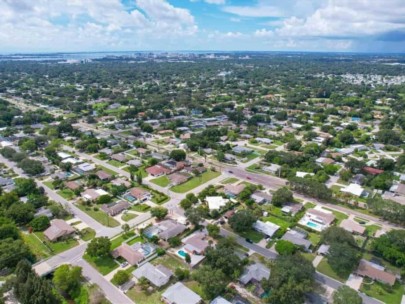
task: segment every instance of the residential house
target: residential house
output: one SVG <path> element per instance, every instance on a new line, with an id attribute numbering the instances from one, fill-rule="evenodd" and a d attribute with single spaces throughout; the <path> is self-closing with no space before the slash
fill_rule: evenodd
<path id="1" fill-rule="evenodd" d="M 239 279 L 239 281 L 242 285 L 246 285 L 250 283 L 254 285 L 255 287 L 252 293 L 259 297 L 262 297 L 265 293 L 261 285 L 261 281 L 264 279 L 269 279 L 270 277 L 270 269 L 268 268 L 264 265 L 260 263 L 256 263 L 246 267 L 245 271 Z"/>
<path id="2" fill-rule="evenodd" d="M 298 223 L 302 225 L 308 227 L 317 231 L 321 231 L 327 228 L 335 221 L 335 217 L 332 212 L 325 211 L 316 209 L 308 209 L 304 216 Z"/>
<path id="3" fill-rule="evenodd" d="M 179 223 L 176 221 L 172 219 L 167 219 L 156 223 L 156 224 L 145 229 L 144 234 L 145 235 L 149 238 L 150 238 L 156 235 L 157 236 L 161 239 L 165 240 L 166 241 L 169 239 L 179 235 L 184 232 L 187 228 L 184 224 Z"/>
<path id="4" fill-rule="evenodd" d="M 91 164 L 86 162 L 81 164 L 80 164 L 76 167 L 73 168 L 74 171 L 82 175 L 85 174 L 87 174 L 95 170 L 96 168 L 97 167 L 93 164 Z"/>
<path id="5" fill-rule="evenodd" d="M 217 297 L 209 303 L 212 304 L 232 304 L 232 303 L 220 296 Z"/>
<path id="6" fill-rule="evenodd" d="M 395 193 L 398 195 L 405 196 L 405 184 L 399 184 L 397 188 L 396 189 Z"/>
<path id="7" fill-rule="evenodd" d="M 169 157 L 166 155 L 160 153 L 154 152 L 155 153 L 151 153 L 151 157 L 160 161 L 167 160 Z"/>
<path id="8" fill-rule="evenodd" d="M 365 173 L 372 175 L 378 175 L 383 173 L 385 171 L 383 170 L 371 167 L 367 167 L 367 166 L 362 169 Z"/>
<path id="9" fill-rule="evenodd" d="M 347 186 L 343 188 L 342 187 L 340 191 L 343 192 L 359 197 L 364 196 L 367 194 L 364 188 L 362 187 L 358 184 L 351 184 Z"/>
<path id="10" fill-rule="evenodd" d="M 253 228 L 257 231 L 263 234 L 268 237 L 272 237 L 277 231 L 277 230 L 281 227 L 271 222 L 263 222 L 259 220 L 258 220 L 253 224 Z"/>
<path id="11" fill-rule="evenodd" d="M 129 208 L 130 206 L 130 204 L 128 202 L 124 201 L 118 201 L 120 202 L 115 202 L 108 204 L 103 204 L 100 209 L 104 211 L 106 213 L 111 216 L 114 216 Z"/>
<path id="12" fill-rule="evenodd" d="M 172 276 L 173 276 L 173 272 L 164 266 L 163 265 L 159 265 L 155 266 L 148 262 L 147 262 L 132 272 L 133 276 L 138 280 L 142 278 L 143 277 L 145 278 L 151 283 L 158 288 L 163 286 L 167 284 Z"/>
<path id="13" fill-rule="evenodd" d="M 162 295 L 161 299 L 164 303 L 169 304 L 198 304 L 202 303 L 202 298 L 197 294 L 191 290 L 182 283 L 178 282 L 168 288 Z"/>
<path id="14" fill-rule="evenodd" d="M 207 236 L 207 234 L 203 232 L 198 231 L 183 239 L 182 242 L 184 245 L 184 250 L 190 254 L 197 255 L 203 255 L 205 251 L 205 249 L 210 246 L 209 245 L 208 241 L 206 240 Z"/>
<path id="15" fill-rule="evenodd" d="M 254 139 L 259 143 L 263 144 L 267 144 L 268 145 L 272 143 L 272 140 L 267 138 L 261 138 L 258 137 Z"/>
<path id="16" fill-rule="evenodd" d="M 139 187 L 134 187 L 129 190 L 128 193 L 139 202 L 143 202 L 152 198 L 152 194 L 147 190 Z"/>
<path id="17" fill-rule="evenodd" d="M 155 166 L 148 167 L 146 170 L 146 172 L 152 176 L 156 177 L 161 176 L 167 174 L 168 174 L 172 171 L 171 170 L 167 168 L 160 165 L 153 165 Z"/>
<path id="18" fill-rule="evenodd" d="M 132 159 L 127 162 L 128 165 L 132 165 L 136 167 L 138 167 L 142 166 L 142 161 L 138 159 Z"/>
<path id="19" fill-rule="evenodd" d="M 255 150 L 252 149 L 240 146 L 235 146 L 237 147 L 232 148 L 232 152 L 238 155 L 246 155 L 251 153 Z"/>
<path id="20" fill-rule="evenodd" d="M 71 157 L 71 155 L 64 152 L 57 152 L 58 157 L 62 160 L 66 159 Z"/>
<path id="21" fill-rule="evenodd" d="M 366 229 L 365 227 L 359 224 L 359 223 L 349 219 L 343 219 L 339 226 L 349 232 L 356 234 L 362 235 L 365 233 Z"/>
<path id="22" fill-rule="evenodd" d="M 392 286 L 395 284 L 396 280 L 396 276 L 392 273 L 386 272 L 384 267 L 368 261 L 362 259 L 356 271 L 356 274 L 363 277 L 367 277 L 375 281 L 376 281 Z"/>
<path id="23" fill-rule="evenodd" d="M 303 205 L 299 203 L 290 203 L 292 202 L 284 204 L 284 205 L 281 210 L 284 214 L 288 214 L 289 215 L 294 216 L 300 211 L 303 209 Z"/>
<path id="24" fill-rule="evenodd" d="M 296 173 L 296 177 L 298 177 L 303 178 L 307 176 L 307 175 L 314 176 L 314 173 L 311 173 L 298 171 Z"/>
<path id="25" fill-rule="evenodd" d="M 294 230 L 290 230 L 286 232 L 281 239 L 284 240 L 288 241 L 298 246 L 302 247 L 307 251 L 308 251 L 312 244 L 309 240 L 306 239 L 307 235 L 301 232 Z"/>
<path id="26" fill-rule="evenodd" d="M 325 256 L 329 253 L 330 245 L 327 245 L 323 244 L 318 248 L 317 253 L 320 255 Z"/>
<path id="27" fill-rule="evenodd" d="M 111 179 L 112 177 L 112 175 L 102 170 L 100 170 L 96 172 L 96 176 L 101 180 L 103 181 L 107 181 Z"/>
<path id="28" fill-rule="evenodd" d="M 123 243 L 111 253 L 114 258 L 123 257 L 129 264 L 133 265 L 137 265 L 143 261 L 147 258 L 155 253 L 156 249 L 154 245 L 147 243 L 143 244 L 138 242 L 134 244 L 130 245 Z"/>
<path id="29" fill-rule="evenodd" d="M 88 201 L 93 201 L 97 200 L 100 196 L 104 195 L 108 195 L 109 193 L 102 189 L 87 189 L 81 194 L 84 199 Z"/>
<path id="30" fill-rule="evenodd" d="M 45 216 L 49 218 L 52 218 L 53 217 L 53 213 L 50 211 L 52 210 L 50 210 L 45 207 L 41 207 L 37 209 L 35 215 L 34 213 L 34 217 Z"/>
<path id="31" fill-rule="evenodd" d="M 119 162 L 125 163 L 127 159 L 126 160 L 126 155 L 123 153 L 116 153 L 118 154 L 114 154 L 109 157 L 113 160 L 115 160 Z"/>
<path id="32" fill-rule="evenodd" d="M 272 164 L 269 166 L 263 166 L 262 169 L 263 171 L 276 175 L 278 175 L 280 171 L 281 167 L 281 166 L 276 164 Z"/>
<path id="33" fill-rule="evenodd" d="M 128 181 L 124 179 L 120 178 L 117 178 L 111 181 L 112 186 L 113 185 L 118 186 L 123 186 L 127 187 L 127 188 L 131 186 L 131 183 Z"/>
<path id="34" fill-rule="evenodd" d="M 192 177 L 189 175 L 184 173 L 180 173 L 176 172 L 166 176 L 169 178 L 170 182 L 171 185 L 174 186 L 184 183 L 190 179 Z"/>
<path id="35" fill-rule="evenodd" d="M 226 184 L 224 188 L 224 192 L 227 196 L 232 197 L 236 197 L 244 190 L 246 186 L 243 184 L 234 185 L 232 184 Z"/>
<path id="36" fill-rule="evenodd" d="M 251 197 L 255 202 L 259 204 L 270 203 L 272 199 L 272 195 L 261 191 L 255 191 L 251 196 Z"/>
<path id="37" fill-rule="evenodd" d="M 44 236 L 49 240 L 52 242 L 65 238 L 71 235 L 75 232 L 75 229 L 73 228 L 63 220 L 59 219 L 55 219 L 51 221 L 51 225 L 44 232 Z"/>
<path id="38" fill-rule="evenodd" d="M 8 178 L 0 177 L 0 187 L 2 187 L 9 186 L 14 184 L 14 180 L 10 178 Z"/>
<path id="39" fill-rule="evenodd" d="M 221 196 L 207 196 L 206 199 L 205 199 L 208 205 L 209 210 L 218 210 L 226 206 L 226 205 L 229 201 L 229 199 L 226 199 Z"/>
<path id="40" fill-rule="evenodd" d="M 76 181 L 67 181 L 65 182 L 64 183 L 65 187 L 73 191 L 78 190 L 76 189 L 80 189 L 81 185 L 82 184 L 80 184 Z"/>
<path id="41" fill-rule="evenodd" d="M 336 162 L 333 159 L 324 157 L 319 157 L 321 158 L 316 159 L 316 163 L 320 164 L 321 165 L 328 165 L 333 164 Z"/>

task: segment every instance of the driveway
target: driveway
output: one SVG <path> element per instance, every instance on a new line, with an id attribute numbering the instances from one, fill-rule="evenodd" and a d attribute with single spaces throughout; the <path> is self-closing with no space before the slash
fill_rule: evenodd
<path id="1" fill-rule="evenodd" d="M 360 288 L 362 284 L 363 280 L 363 278 L 354 274 L 351 274 L 346 282 L 346 285 L 353 289 L 358 291 Z"/>

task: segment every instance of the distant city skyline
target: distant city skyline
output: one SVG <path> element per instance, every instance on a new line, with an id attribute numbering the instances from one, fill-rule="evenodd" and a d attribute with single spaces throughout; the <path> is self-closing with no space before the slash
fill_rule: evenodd
<path id="1" fill-rule="evenodd" d="M 288 51 L 335 52 L 405 52 L 405 6 L 402 0 L 358 0 L 282 0 L 139 0 L 42 0 L 38 1 L 24 0 L 0 0 L 0 53 L 77 52 L 142 51 Z"/>

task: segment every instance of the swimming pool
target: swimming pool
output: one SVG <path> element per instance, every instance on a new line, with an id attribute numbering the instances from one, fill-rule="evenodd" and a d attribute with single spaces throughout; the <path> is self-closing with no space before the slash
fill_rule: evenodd
<path id="1" fill-rule="evenodd" d="M 319 229 L 319 225 L 318 225 L 315 223 L 311 221 L 308 221 L 306 224 L 308 227 L 316 229 Z"/>
<path id="2" fill-rule="evenodd" d="M 184 259 L 187 253 L 183 250 L 179 250 L 177 253 L 180 257 Z"/>

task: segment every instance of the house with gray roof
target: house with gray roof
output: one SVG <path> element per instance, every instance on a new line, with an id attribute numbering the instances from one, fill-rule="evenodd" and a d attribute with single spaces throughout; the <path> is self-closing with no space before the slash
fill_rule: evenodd
<path id="1" fill-rule="evenodd" d="M 304 248 L 304 249 L 308 251 L 312 244 L 309 240 L 306 239 L 306 235 L 297 231 L 293 230 L 290 230 L 285 233 L 281 239 L 287 241 L 288 241 L 298 246 L 300 246 Z"/>
<path id="2" fill-rule="evenodd" d="M 202 303 L 202 299 L 200 296 L 180 282 L 177 282 L 177 283 L 169 287 L 162 295 L 162 301 L 167 304 L 197 304 Z"/>
<path id="3" fill-rule="evenodd" d="M 244 285 L 245 285 L 251 282 L 260 282 L 264 279 L 269 279 L 270 275 L 270 269 L 268 268 L 264 265 L 260 263 L 254 263 L 256 264 L 252 264 L 247 267 L 242 275 L 239 279 L 240 283 Z"/>
<path id="4" fill-rule="evenodd" d="M 133 276 L 138 280 L 143 277 L 144 277 L 151 283 L 155 286 L 157 287 L 161 287 L 167 284 L 172 276 L 173 276 L 173 272 L 164 266 L 163 265 L 159 265 L 155 266 L 148 262 L 147 262 L 132 272 Z"/>

